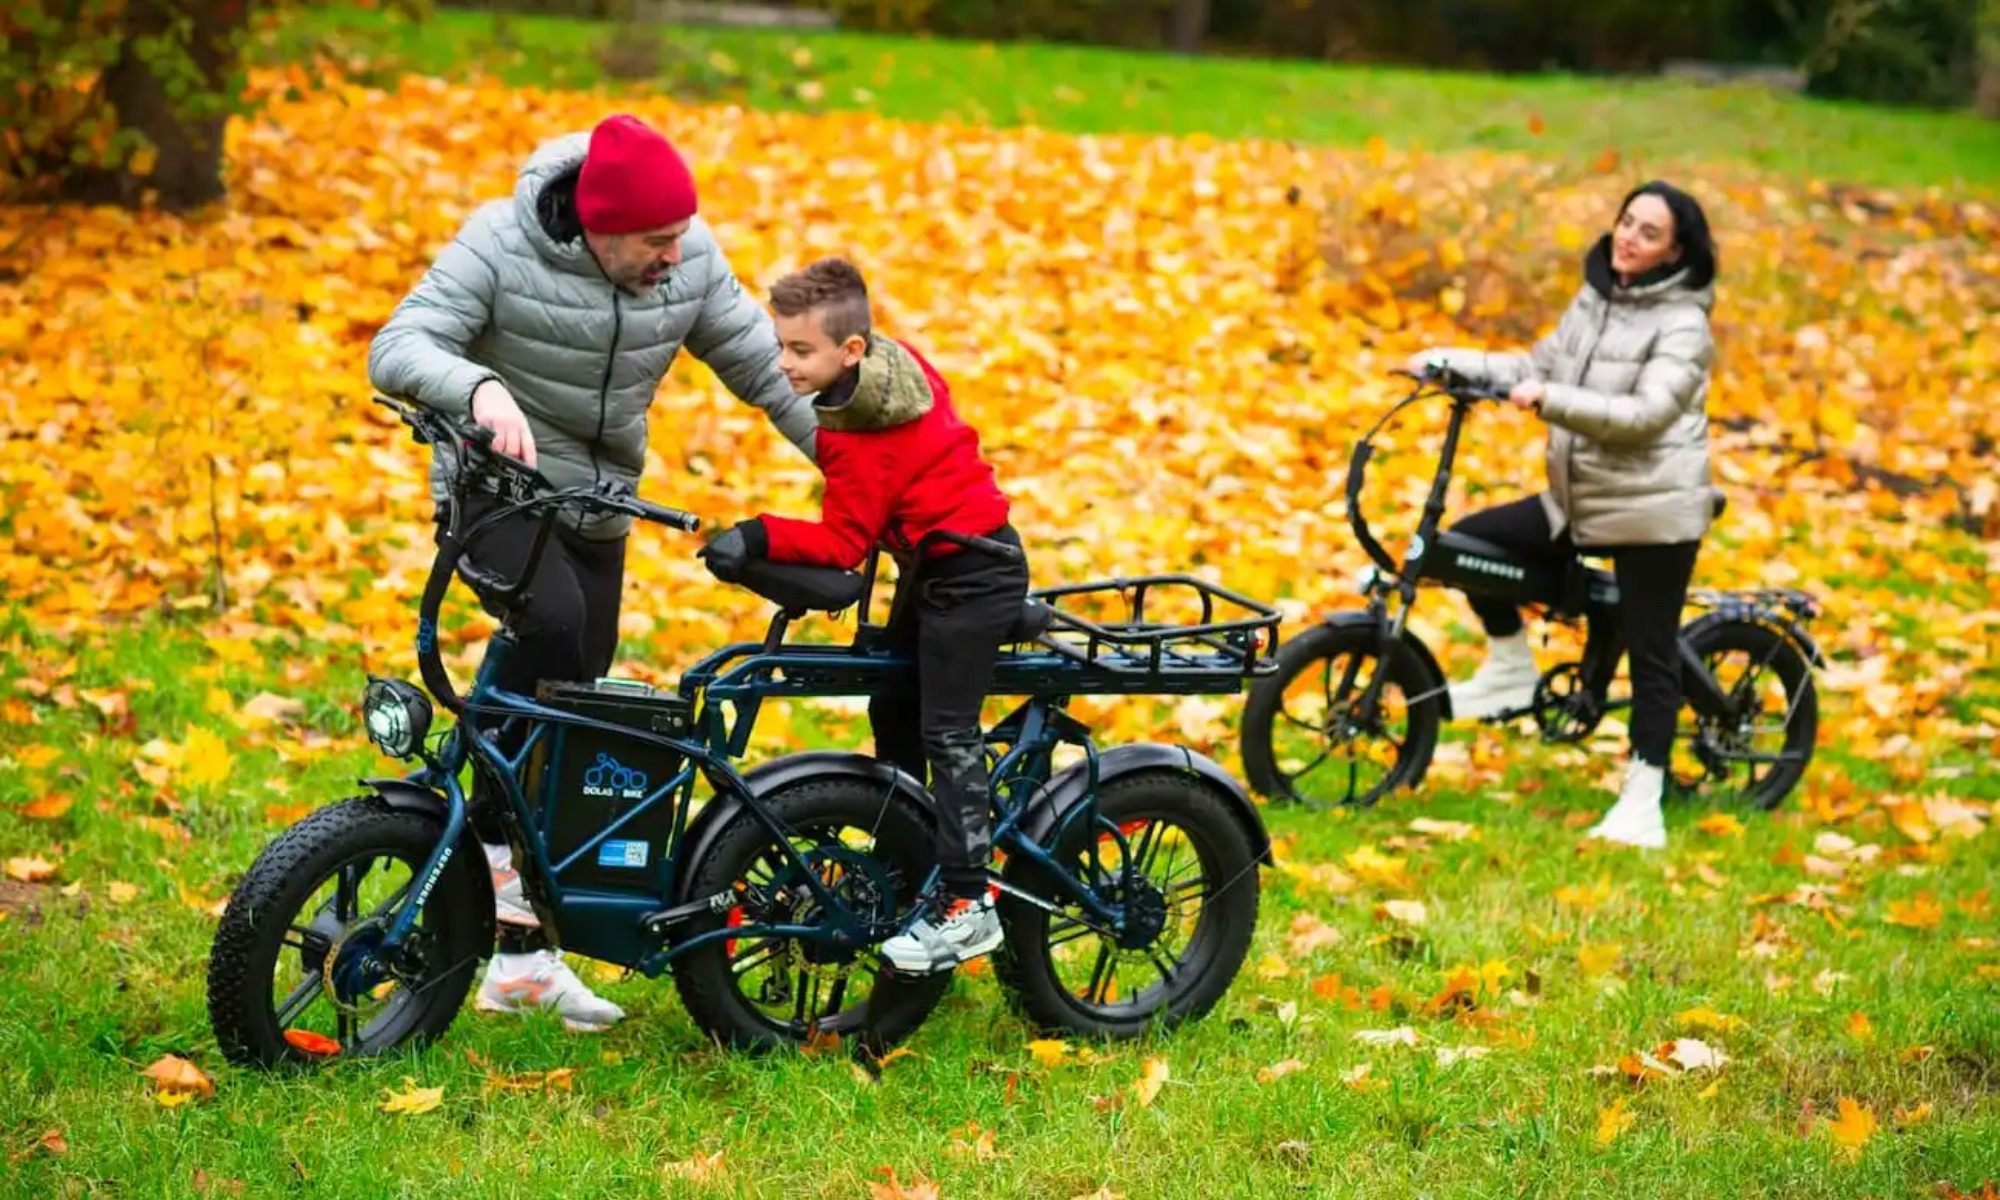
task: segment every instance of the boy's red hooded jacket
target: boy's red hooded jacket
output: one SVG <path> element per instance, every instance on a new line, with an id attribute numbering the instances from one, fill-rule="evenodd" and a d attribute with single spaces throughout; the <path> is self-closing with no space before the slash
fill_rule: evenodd
<path id="1" fill-rule="evenodd" d="M 821 520 L 815 522 L 764 514 L 757 519 L 766 536 L 769 560 L 856 569 L 879 541 L 893 551 L 908 552 L 934 528 L 967 535 L 990 535 L 1008 521 L 1010 504 L 980 452 L 978 434 L 955 414 L 945 380 L 913 349 L 898 340 L 876 336 L 857 368 L 814 400 L 818 421 L 817 460 L 824 477 Z M 957 551 L 953 543 L 934 543 L 930 555 Z"/>

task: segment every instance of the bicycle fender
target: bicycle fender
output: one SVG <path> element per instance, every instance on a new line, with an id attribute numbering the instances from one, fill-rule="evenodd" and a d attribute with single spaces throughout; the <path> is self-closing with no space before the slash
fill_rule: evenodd
<path id="1" fill-rule="evenodd" d="M 899 768 L 868 755 L 848 751 L 820 750 L 785 755 L 765 762 L 740 775 L 752 796 L 761 799 L 802 782 L 832 777 L 864 780 L 898 788 L 929 815 L 936 807 L 928 791 L 911 776 Z M 745 809 L 743 796 L 717 788 L 714 797 L 705 805 L 686 830 L 676 875 L 679 880 L 677 902 L 692 899 L 687 890 L 699 864 L 725 828 Z"/>
<path id="2" fill-rule="evenodd" d="M 1805 659 L 1809 669 L 1825 668 L 1827 663 L 1817 642 L 1800 622 L 1746 604 L 1738 605 L 1721 605 L 1685 624 L 1680 631 L 1681 638 L 1690 643 L 1708 629 L 1735 622 L 1766 626 L 1794 644 Z"/>
<path id="3" fill-rule="evenodd" d="M 1257 807 L 1241 784 L 1213 759 L 1183 746 L 1154 743 L 1134 743 L 1110 747 L 1098 756 L 1098 786 L 1119 778 L 1148 771 L 1173 770 L 1195 775 L 1228 802 L 1228 806 L 1250 840 L 1257 862 L 1268 867 L 1274 865 L 1270 839 Z M 1087 762 L 1076 763 L 1055 774 L 1037 791 L 1019 827 L 1032 842 L 1043 843 L 1065 814 L 1086 798 L 1089 785 Z"/>
<path id="4" fill-rule="evenodd" d="M 1400 644 L 1416 661 L 1427 677 L 1426 691 L 1434 692 L 1443 720 L 1450 721 L 1453 716 L 1446 678 L 1430 647 L 1405 626 L 1400 638 Z M 1327 615 L 1323 620 L 1324 624 L 1337 627 L 1360 626 L 1375 627 L 1379 622 L 1364 610 L 1344 610 Z"/>
<path id="5" fill-rule="evenodd" d="M 434 818 L 442 829 L 448 814 L 448 801 L 432 789 L 401 778 L 370 778 L 360 780 L 363 787 L 381 797 L 392 809 L 416 813 Z M 483 915 L 482 945 L 489 944 L 496 935 L 496 915 L 492 873 L 489 869 L 473 869 L 468 872 L 475 879 L 476 901 Z M 483 852 L 468 820 L 461 834 L 455 854 L 477 856 L 475 867 L 484 868 L 485 862 Z"/>

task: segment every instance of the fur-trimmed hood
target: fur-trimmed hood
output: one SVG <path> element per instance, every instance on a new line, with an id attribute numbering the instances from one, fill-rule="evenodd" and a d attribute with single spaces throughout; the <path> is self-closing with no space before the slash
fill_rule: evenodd
<path id="1" fill-rule="evenodd" d="M 916 420 L 928 413 L 935 403 L 931 387 L 919 362 L 893 338 L 872 336 L 860 364 L 848 375 L 815 397 L 814 410 L 821 428 L 839 431 L 860 431 L 886 429 Z"/>

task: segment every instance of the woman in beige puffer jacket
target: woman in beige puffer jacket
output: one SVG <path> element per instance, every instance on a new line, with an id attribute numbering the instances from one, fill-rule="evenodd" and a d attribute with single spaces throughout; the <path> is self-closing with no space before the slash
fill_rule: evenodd
<path id="1" fill-rule="evenodd" d="M 1678 627 L 1698 548 L 1713 516 L 1705 403 L 1714 347 L 1709 324 L 1717 256 L 1700 204 L 1673 186 L 1653 181 L 1627 195 L 1612 229 L 1585 256 L 1585 283 L 1552 332 L 1524 354 L 1451 349 L 1425 351 L 1416 360 L 1511 388 L 1510 402 L 1539 414 L 1549 427 L 1546 455 L 1548 487 L 1538 495 L 1470 514 L 1455 529 L 1559 566 L 1580 551 L 1611 558 L 1620 591 L 1619 617 L 1629 648 L 1633 692 L 1632 761 L 1618 801 L 1590 835 L 1647 848 L 1665 845 L 1660 799 L 1680 702 Z M 1503 601 L 1472 600 L 1489 639 L 1486 660 L 1470 679 L 1449 689 L 1453 716 L 1476 719 L 1530 704 L 1538 674 L 1518 610 Z"/>

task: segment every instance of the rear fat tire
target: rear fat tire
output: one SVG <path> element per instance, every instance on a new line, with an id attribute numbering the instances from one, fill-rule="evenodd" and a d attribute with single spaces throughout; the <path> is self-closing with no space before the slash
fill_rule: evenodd
<path id="1" fill-rule="evenodd" d="M 1776 674 L 1784 686 L 1788 702 L 1796 698 L 1785 733 L 1784 751 L 1802 753 L 1801 760 L 1780 765 L 1744 795 L 1748 804 L 1766 812 L 1779 807 L 1803 778 L 1816 743 L 1818 720 L 1817 687 L 1809 662 L 1795 642 L 1771 627 L 1751 621 L 1727 617 L 1707 617 L 1693 623 L 1683 633 L 1698 660 L 1719 652 L 1737 651 Z"/>
<path id="2" fill-rule="evenodd" d="M 1283 703 L 1286 687 L 1324 661 L 1354 655 L 1363 656 L 1363 673 L 1373 671 L 1380 630 L 1374 623 L 1319 624 L 1282 645 L 1276 656 L 1277 670 L 1253 684 L 1241 721 L 1241 752 L 1248 782 L 1259 794 L 1276 801 L 1308 802 L 1278 768 L 1274 738 L 1277 723 L 1284 720 Z M 1379 784 L 1358 794 L 1353 803 L 1366 808 L 1398 788 L 1419 788 L 1435 753 L 1442 716 L 1440 698 L 1433 696 L 1406 706 L 1407 729 L 1400 755 Z M 1443 685 L 1432 677 L 1422 661 L 1399 641 L 1392 650 L 1387 683 L 1401 691 L 1406 700 Z M 1368 675 L 1357 675 L 1357 685 Z"/>
<path id="3" fill-rule="evenodd" d="M 371 854 L 402 859 L 417 874 L 436 846 L 444 827 L 433 817 L 393 808 L 379 796 L 364 796 L 322 808 L 286 830 L 260 854 L 232 894 L 213 939 L 207 973 L 207 996 L 211 1026 L 226 1059 L 239 1065 L 268 1066 L 325 1062 L 326 1058 L 304 1054 L 285 1041 L 273 1007 L 271 985 L 286 933 L 304 905 L 343 864 Z M 369 1056 L 404 1046 L 421 1046 L 442 1035 L 456 1018 L 480 961 L 492 948 L 478 900 L 480 892 L 472 858 L 461 851 L 451 858 L 420 914 L 425 929 L 435 932 L 431 959 L 442 973 L 424 981 L 422 994 L 382 1037 L 331 1057 Z"/>
<path id="4" fill-rule="evenodd" d="M 1100 818 L 1116 824 L 1152 817 L 1171 817 L 1190 840 L 1201 859 L 1204 877 L 1221 890 L 1206 902 L 1179 966 L 1184 978 L 1160 995 L 1154 1008 L 1134 1013 L 1108 1013 L 1069 991 L 1057 975 L 1047 947 L 1050 913 L 1003 892 L 998 903 L 1007 936 L 994 959 L 995 974 L 1015 1007 L 1040 1030 L 1084 1037 L 1129 1039 L 1201 1017 L 1223 998 L 1240 970 L 1254 938 L 1261 886 L 1256 852 L 1238 816 L 1210 783 L 1173 770 L 1149 770 L 1113 779 L 1099 788 L 1096 801 Z M 1040 867 L 1017 857 L 1005 871 L 1009 882 L 1036 895 L 1053 898 Z M 1069 844 L 1052 852 L 1065 865 L 1082 852 L 1075 839 L 1097 836 L 1097 827 L 1080 823 L 1070 829 Z"/>
<path id="5" fill-rule="evenodd" d="M 835 824 L 876 831 L 876 856 L 897 873 L 896 911 L 906 911 L 934 861 L 934 834 L 928 815 L 899 790 L 884 800 L 885 785 L 878 781 L 837 777 L 797 783 L 761 800 L 788 827 L 799 829 Z M 718 940 L 675 959 L 673 976 L 684 1006 L 699 1028 L 724 1047 L 760 1053 L 805 1040 L 777 1025 L 739 993 L 725 941 Z M 925 1021 L 950 987 L 952 972 L 916 977 L 894 973 L 879 961 L 872 982 L 872 990 L 861 1004 L 849 1003 L 824 1033 L 840 1035 L 878 1056 L 912 1035 Z M 766 830 L 747 812 L 734 818 L 699 862 L 691 865 L 690 895 L 710 895 L 729 889 L 772 841 Z M 723 925 L 726 917 L 720 914 L 688 921 L 686 939 Z"/>

